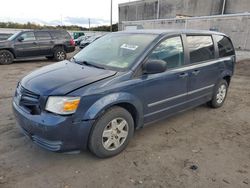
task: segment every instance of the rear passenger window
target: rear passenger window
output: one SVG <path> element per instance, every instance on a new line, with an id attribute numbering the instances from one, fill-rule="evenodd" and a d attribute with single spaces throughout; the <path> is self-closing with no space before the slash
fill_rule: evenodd
<path id="1" fill-rule="evenodd" d="M 224 36 L 216 35 L 215 37 L 217 42 L 219 53 L 219 57 L 226 57 L 228 56 L 235 55 L 234 49 L 232 44 L 230 40 L 226 37 Z"/>
<path id="2" fill-rule="evenodd" d="M 49 33 L 47 32 L 42 31 L 40 32 L 41 31 L 35 33 L 37 40 L 51 40 L 51 37 Z"/>
<path id="3" fill-rule="evenodd" d="M 159 45 L 152 53 L 149 57 L 151 59 L 159 59 L 164 61 L 167 62 L 167 69 L 179 67 L 183 65 L 184 61 L 183 62 L 184 56 L 183 49 L 182 40 L 180 36 L 179 36 L 177 37 L 170 38 L 165 40 L 161 43 Z"/>
<path id="4" fill-rule="evenodd" d="M 210 36 L 187 36 L 187 41 L 190 53 L 190 63 L 195 63 L 204 61 L 211 60 L 215 58 L 215 52 L 212 37 Z"/>

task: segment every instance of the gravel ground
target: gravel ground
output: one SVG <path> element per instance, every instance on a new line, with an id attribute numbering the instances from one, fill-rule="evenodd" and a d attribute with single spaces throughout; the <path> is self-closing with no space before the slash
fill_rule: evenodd
<path id="1" fill-rule="evenodd" d="M 237 63 L 235 76 L 232 80 L 226 102 L 222 108 L 212 109 L 204 105 L 169 118 L 137 131 L 134 137 L 125 151 L 115 157 L 107 159 L 98 159 L 86 151 L 79 154 L 70 154 L 54 153 L 41 149 L 20 133 L 15 123 L 11 108 L 11 97 L 14 92 L 17 81 L 29 72 L 40 67 L 53 63 L 43 59 L 39 60 L 20 61 L 14 64 L 6 66 L 0 66 L 0 179 L 0 188 L 18 187 L 23 188 L 31 187 L 38 188 L 69 188 L 88 187 L 92 188 L 99 187 L 143 187 L 203 187 L 219 187 L 246 188 L 250 187 L 250 81 L 250 61 L 242 61 Z"/>

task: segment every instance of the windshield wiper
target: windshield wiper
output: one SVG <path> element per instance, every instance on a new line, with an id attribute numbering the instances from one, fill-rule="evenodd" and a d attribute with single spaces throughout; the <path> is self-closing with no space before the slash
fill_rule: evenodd
<path id="1" fill-rule="evenodd" d="M 85 65 L 90 66 L 101 69 L 106 69 L 104 67 L 97 65 L 93 63 L 91 63 L 87 61 L 77 61 L 74 56 L 72 59 L 75 63 L 82 65 Z"/>
<path id="2" fill-rule="evenodd" d="M 90 66 L 101 69 L 106 69 L 104 67 L 97 65 L 96 64 L 85 61 L 81 61 L 80 63 L 79 61 L 79 64 L 83 64 L 89 66 Z"/>

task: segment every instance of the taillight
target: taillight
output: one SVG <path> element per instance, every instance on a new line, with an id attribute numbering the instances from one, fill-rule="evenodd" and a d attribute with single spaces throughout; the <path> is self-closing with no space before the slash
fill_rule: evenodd
<path id="1" fill-rule="evenodd" d="M 71 46 L 75 46 L 75 41 L 72 39 L 70 39 L 70 44 Z"/>

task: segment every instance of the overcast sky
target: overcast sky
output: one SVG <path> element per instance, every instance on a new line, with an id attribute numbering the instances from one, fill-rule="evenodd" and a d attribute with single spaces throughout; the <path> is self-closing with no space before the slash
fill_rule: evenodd
<path id="1" fill-rule="evenodd" d="M 88 18 L 90 18 L 92 26 L 102 25 L 106 25 L 110 23 L 110 0 L 1 0 L 0 17 L 0 22 L 2 21 L 6 22 L 8 21 L 24 23 L 28 22 L 33 22 L 41 24 L 54 25 L 61 25 L 61 21 L 65 25 L 74 25 L 74 24 L 83 26 L 88 27 Z M 113 23 L 118 22 L 118 4 L 126 2 L 133 1 L 134 0 L 113 0 Z"/>

